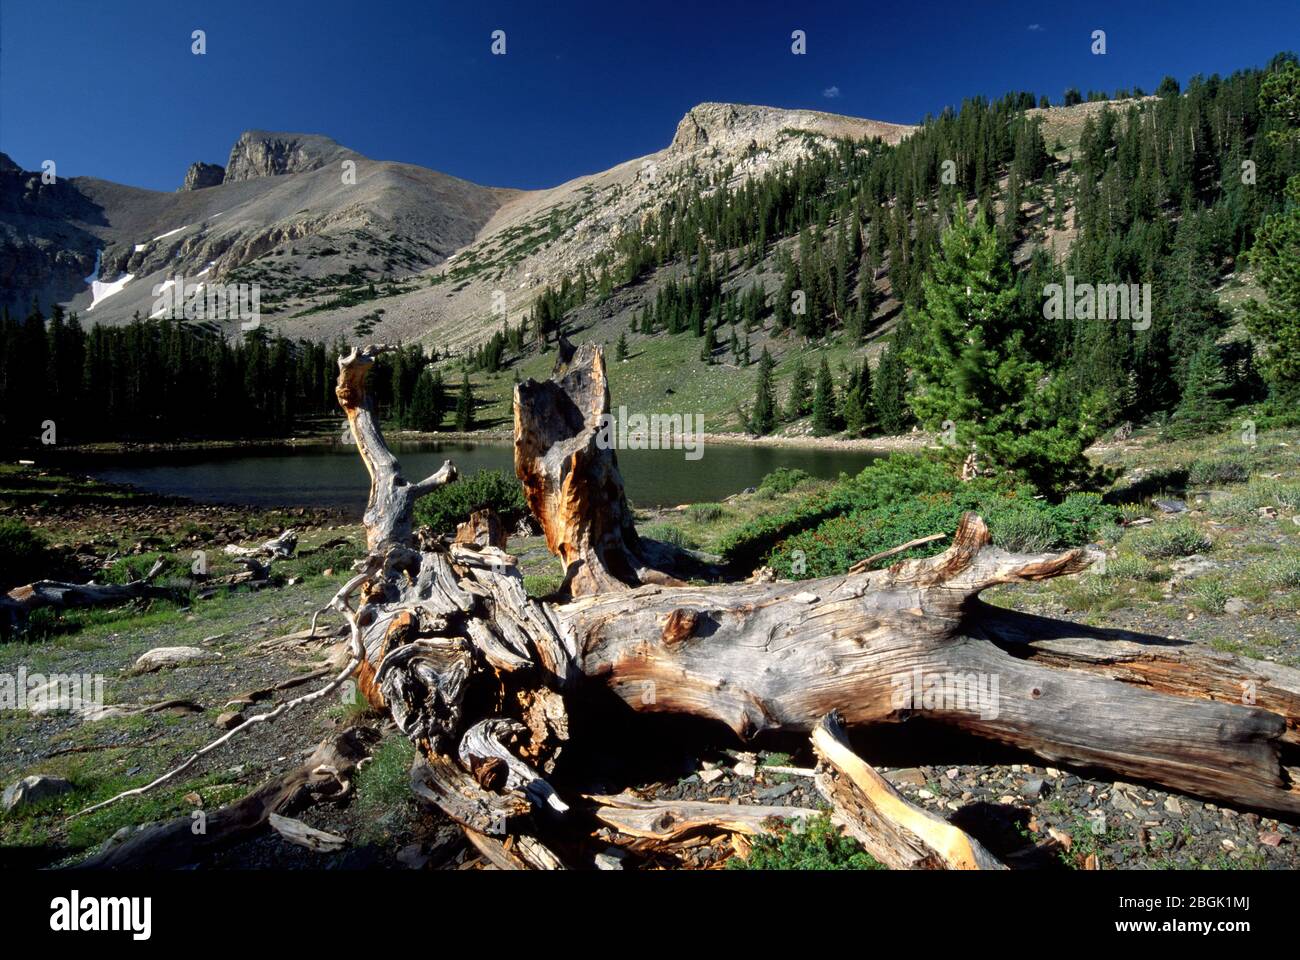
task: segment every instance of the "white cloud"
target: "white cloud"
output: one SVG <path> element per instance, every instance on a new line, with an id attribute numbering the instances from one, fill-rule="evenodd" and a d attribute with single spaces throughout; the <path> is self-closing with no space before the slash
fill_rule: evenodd
<path id="1" fill-rule="evenodd" d="M 1028 26 L 1028 32 L 1042 32 L 1044 29 L 1041 24 L 1037 23 L 1033 23 Z"/>
<path id="2" fill-rule="evenodd" d="M 840 87 L 833 85 L 821 91 L 824 98 L 831 99 L 838 98 L 841 94 Z"/>

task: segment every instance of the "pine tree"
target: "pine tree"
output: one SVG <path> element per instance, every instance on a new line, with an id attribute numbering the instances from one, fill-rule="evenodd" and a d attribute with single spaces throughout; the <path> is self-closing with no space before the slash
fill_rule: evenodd
<path id="1" fill-rule="evenodd" d="M 901 435 L 910 424 L 911 414 L 907 402 L 907 371 L 901 352 L 893 342 L 889 342 L 882 353 L 875 374 L 873 385 L 872 405 L 879 428 L 885 435 Z"/>
<path id="2" fill-rule="evenodd" d="M 615 359 L 620 362 L 628 358 L 628 345 L 626 336 L 626 332 L 621 332 L 619 339 L 616 344 Z"/>
<path id="3" fill-rule="evenodd" d="M 456 430 L 460 432 L 471 432 L 474 428 L 474 398 L 467 371 L 465 372 L 463 378 L 455 409 L 455 418 Z"/>
<path id="4" fill-rule="evenodd" d="M 1083 451 L 1096 434 L 1087 413 L 1066 402 L 1060 377 L 1050 376 L 1047 365 L 1028 348 L 1041 317 L 1025 316 L 1021 308 L 1009 254 L 982 214 L 971 221 L 959 210 L 923 283 L 923 304 L 914 317 L 915 326 L 907 359 L 915 377 L 910 404 L 924 426 L 939 431 L 946 420 L 956 425 L 957 444 L 949 448 L 954 459 L 963 460 L 973 447 L 982 466 L 1008 471 L 1048 492 L 1056 492 L 1080 479 L 1089 468 Z"/>
<path id="5" fill-rule="evenodd" d="M 835 432 L 837 428 L 836 405 L 834 386 L 829 364 L 823 355 L 817 374 L 813 405 L 813 436 L 825 436 Z"/>
<path id="6" fill-rule="evenodd" d="M 1227 405 L 1224 399 L 1226 382 L 1221 352 L 1213 340 L 1207 337 L 1200 344 L 1189 361 L 1183 395 L 1170 421 L 1168 432 L 1171 437 L 1182 438 L 1202 435 L 1223 429 L 1227 415 Z"/>
<path id="7" fill-rule="evenodd" d="M 862 436 L 870 432 L 873 424 L 871 371 L 865 357 L 859 367 L 852 372 L 843 399 L 843 417 L 846 431 L 852 436 Z"/>
<path id="8" fill-rule="evenodd" d="M 811 408 L 811 395 L 812 391 L 811 378 L 801 357 L 797 362 L 791 376 L 790 387 L 784 416 L 787 421 L 793 421 L 807 415 Z"/>
<path id="9" fill-rule="evenodd" d="M 440 428 L 443 415 L 442 381 L 440 373 L 426 368 L 417 378 L 411 401 L 408 408 L 406 424 L 409 428 L 422 431 L 434 431 Z"/>
<path id="10" fill-rule="evenodd" d="M 760 357 L 754 407 L 750 417 L 750 432 L 761 436 L 769 434 L 775 429 L 777 420 L 777 408 L 773 380 L 774 361 L 765 347 Z"/>
<path id="11" fill-rule="evenodd" d="M 1251 332 L 1265 341 L 1268 347 L 1263 366 L 1275 398 L 1291 408 L 1300 400 L 1300 269 L 1300 173 L 1289 179 L 1285 190 L 1287 206 L 1282 212 L 1270 215 L 1259 229 L 1250 257 L 1260 285 L 1268 296 L 1266 302 L 1251 301 L 1247 304 L 1246 323 Z M 1287 125 L 1283 131 L 1272 131 L 1271 142 L 1281 147 L 1300 142 L 1300 67 L 1294 59 L 1279 63 L 1261 85 L 1259 102 L 1265 111 L 1281 119 Z"/>

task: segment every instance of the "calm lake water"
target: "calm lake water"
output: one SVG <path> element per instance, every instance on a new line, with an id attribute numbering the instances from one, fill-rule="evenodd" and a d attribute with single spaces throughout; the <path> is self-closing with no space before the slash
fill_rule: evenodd
<path id="1" fill-rule="evenodd" d="M 368 476 L 354 447 L 339 444 L 291 449 L 154 452 L 99 456 L 77 462 L 78 468 L 101 479 L 204 502 L 264 506 L 318 506 L 340 508 L 359 517 L 368 493 Z M 779 467 L 801 468 L 815 477 L 835 478 L 842 472 L 855 474 L 880 455 L 867 452 L 706 443 L 700 460 L 687 461 L 682 450 L 620 450 L 617 455 L 629 499 L 640 506 L 671 506 L 685 503 L 716 501 L 756 484 L 763 476 Z M 406 477 L 413 481 L 434 472 L 449 457 L 465 475 L 484 469 L 501 469 L 513 474 L 513 447 L 505 444 L 429 443 L 394 445 Z"/>

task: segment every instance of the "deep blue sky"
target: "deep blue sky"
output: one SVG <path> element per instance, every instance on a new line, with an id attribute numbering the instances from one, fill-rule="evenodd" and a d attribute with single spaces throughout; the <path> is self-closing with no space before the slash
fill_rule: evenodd
<path id="1" fill-rule="evenodd" d="M 551 185 L 666 146 L 681 115 L 697 102 L 712 100 L 813 108 L 896 122 L 913 122 L 969 95 L 1027 89 L 1059 99 L 1064 88 L 1154 87 L 1165 73 L 1179 78 L 1265 64 L 1279 49 L 1300 48 L 1300 2 L 1291 0 L 1131 0 L 1083 4 L 1021 0 L 810 3 L 531 0 L 514 4 L 381 0 L 45 0 L 0 2 L 0 148 L 28 170 L 53 157 L 63 176 L 89 175 L 162 190 L 175 190 L 191 160 L 224 163 L 237 134 L 249 128 L 323 133 L 372 158 L 411 161 L 486 184 L 534 188 Z M 807 55 L 790 54 L 790 33 L 797 28 L 807 33 Z M 1090 32 L 1107 30 L 1107 55 L 1090 54 Z M 207 30 L 207 55 L 190 54 L 193 29 Z M 490 33 L 506 30 L 507 55 L 490 55 Z"/>

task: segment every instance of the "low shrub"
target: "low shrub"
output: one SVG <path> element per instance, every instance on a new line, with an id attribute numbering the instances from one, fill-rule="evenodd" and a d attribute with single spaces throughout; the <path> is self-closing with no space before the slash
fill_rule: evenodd
<path id="1" fill-rule="evenodd" d="M 1249 480 L 1251 471 L 1249 466 L 1241 460 L 1227 458 L 1218 458 L 1196 461 L 1188 469 L 1188 482 L 1194 485 L 1211 485 L 1233 483 L 1243 483 Z"/>
<path id="2" fill-rule="evenodd" d="M 1187 556 L 1212 549 L 1212 541 L 1204 532 L 1189 520 L 1180 519 L 1166 523 L 1159 523 L 1141 528 L 1128 536 L 1129 545 L 1134 552 L 1148 559 L 1167 559 Z"/>
<path id="3" fill-rule="evenodd" d="M 811 475 L 801 469 L 781 467 L 769 473 L 763 477 L 758 486 L 759 489 L 769 491 L 774 494 L 782 494 L 787 493 L 806 481 L 812 479 Z"/>
<path id="4" fill-rule="evenodd" d="M 21 521 L 13 518 L 2 518 L 0 522 L 0 589 L 6 590 L 12 587 L 43 579 L 53 561 L 53 556 L 44 537 Z"/>
<path id="5" fill-rule="evenodd" d="M 513 527 L 527 510 L 519 480 L 502 470 L 481 470 L 440 487 L 416 502 L 414 514 L 416 522 L 429 527 L 437 534 L 454 533 L 456 526 L 467 519 L 473 511 L 489 506 L 496 512 L 508 529 Z"/>
<path id="6" fill-rule="evenodd" d="M 726 511 L 722 505 L 715 503 L 696 503 L 688 506 L 687 513 L 691 520 L 700 523 L 707 523 L 715 521 L 724 516 Z"/>
<path id="7" fill-rule="evenodd" d="M 1075 495 L 1056 505 L 1032 498 L 1026 490 L 1006 491 L 975 483 L 957 485 L 953 491 L 921 495 L 870 508 L 854 510 L 826 520 L 812 528 L 780 540 L 765 559 L 782 577 L 798 578 L 837 575 L 862 558 L 935 533 L 954 534 L 963 513 L 976 512 L 986 519 L 994 542 L 1011 551 L 1033 552 L 1088 544 L 1102 525 L 1112 520 L 1114 511 L 1094 495 Z M 952 541 L 943 539 L 890 557 L 885 563 L 939 553 Z"/>
<path id="8" fill-rule="evenodd" d="M 729 869 L 759 870 L 881 870 L 886 868 L 873 858 L 853 839 L 842 834 L 825 813 L 782 828 L 774 835 L 755 836 L 748 858 L 733 857 L 726 862 Z"/>
<path id="9" fill-rule="evenodd" d="M 694 549 L 699 545 L 680 529 L 668 524 L 652 524 L 638 531 L 639 535 L 649 539 L 661 541 L 683 549 Z"/>
<path id="10" fill-rule="evenodd" d="M 1162 579 L 1162 575 L 1159 569 L 1148 560 L 1142 557 L 1128 554 L 1122 554 L 1113 558 L 1108 558 L 1105 570 L 1105 576 L 1110 579 L 1117 580 L 1134 580 L 1150 582 Z"/>
<path id="11" fill-rule="evenodd" d="M 1279 589 L 1287 589 L 1300 588 L 1300 555 L 1291 555 L 1277 558 L 1266 563 L 1261 570 L 1261 578 L 1268 586 Z"/>
<path id="12" fill-rule="evenodd" d="M 1196 579 L 1191 585 L 1192 604 L 1201 610 L 1212 613 L 1222 613 L 1229 598 L 1229 593 L 1226 586 L 1221 579 L 1211 577 Z"/>

